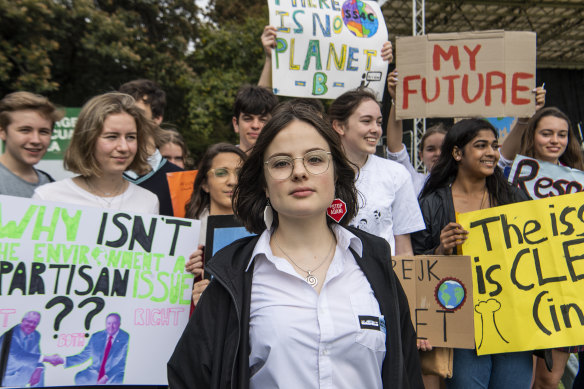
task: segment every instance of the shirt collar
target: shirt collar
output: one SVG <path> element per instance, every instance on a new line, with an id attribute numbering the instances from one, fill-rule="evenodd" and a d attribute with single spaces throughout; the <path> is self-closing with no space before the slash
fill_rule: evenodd
<path id="1" fill-rule="evenodd" d="M 345 250 L 351 248 L 362 258 L 363 245 L 360 239 L 348 230 L 338 225 L 334 224 L 332 226 L 332 230 L 337 240 L 337 245 L 340 249 Z M 263 254 L 267 257 L 273 256 L 273 254 L 269 243 L 273 231 L 266 229 L 261 235 L 256 244 L 252 253 L 252 256 L 245 271 L 249 270 L 252 263 L 255 259 L 257 255 Z"/>

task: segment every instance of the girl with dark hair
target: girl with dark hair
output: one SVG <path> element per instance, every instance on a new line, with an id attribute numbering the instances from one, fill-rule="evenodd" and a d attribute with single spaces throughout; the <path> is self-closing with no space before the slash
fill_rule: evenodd
<path id="1" fill-rule="evenodd" d="M 233 191 L 238 181 L 239 170 L 246 158 L 246 154 L 239 148 L 231 144 L 225 143 L 219 143 L 210 146 L 206 151 L 201 160 L 198 167 L 198 172 L 193 185 L 193 192 L 190 200 L 185 207 L 185 217 L 200 220 L 201 224 L 198 249 L 191 254 L 186 266 L 186 270 L 192 273 L 197 277 L 203 274 L 203 252 L 206 236 L 207 216 L 212 215 L 228 215 L 233 214 L 232 201 Z M 195 283 L 193 290 L 193 303 L 197 304 L 199 298 L 208 284 L 208 280 L 200 280 Z"/>
<path id="2" fill-rule="evenodd" d="M 423 388 L 413 329 L 406 297 L 391 267 L 389 246 L 386 241 L 345 225 L 357 212 L 357 194 L 354 185 L 354 171 L 345 158 L 337 135 L 317 111 L 300 103 L 276 112 L 263 129 L 240 173 L 234 199 L 235 213 L 248 230 L 260 235 L 239 240 L 218 252 L 205 268 L 214 277 L 203 294 L 168 364 L 169 385 L 173 388 L 316 388 L 320 387 Z"/>
<path id="3" fill-rule="evenodd" d="M 337 98 L 329 107 L 329 118 L 335 131 L 340 135 L 343 149 L 355 169 L 357 178 L 355 185 L 361 196 L 361 201 L 358 214 L 350 223 L 359 228 L 361 219 L 367 220 L 363 224 L 366 231 L 385 239 L 390 243 L 392 254 L 403 255 L 412 255 L 410 233 L 425 228 L 417 202 L 410 174 L 401 164 L 374 155 L 381 133 L 381 111 L 373 93 L 366 89 L 356 89 L 345 93 Z"/>
<path id="4" fill-rule="evenodd" d="M 455 124 L 446 135 L 442 146 L 440 158 L 433 168 L 420 196 L 420 206 L 428 229 L 412 234 L 412 242 L 415 254 L 448 255 L 454 254 L 457 246 L 466 240 L 468 232 L 455 222 L 455 213 L 463 213 L 528 200 L 527 195 L 507 182 L 497 164 L 499 157 L 497 131 L 490 123 L 481 119 L 466 119 Z M 510 388 L 514 389 L 529 388 L 532 371 L 531 351 L 480 356 L 476 356 L 476 350 L 454 349 L 453 377 L 447 380 L 447 388 L 452 389 L 483 388 Z"/>

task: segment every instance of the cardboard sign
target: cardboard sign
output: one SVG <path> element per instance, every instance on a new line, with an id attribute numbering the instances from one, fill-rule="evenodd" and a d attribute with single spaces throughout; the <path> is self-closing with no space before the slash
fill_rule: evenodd
<path id="1" fill-rule="evenodd" d="M 99 379 L 108 384 L 167 385 L 166 364 L 188 320 L 193 275 L 185 272 L 184 266 L 190 255 L 197 247 L 200 221 L 46 202 L 0 195 L 0 332 L 2 344 L 11 338 L 3 385 L 22 387 L 35 380 L 41 386 L 95 385 Z M 110 344 L 108 358 L 103 358 L 111 332 L 118 333 Z M 102 362 L 106 378 L 99 378 Z"/>
<path id="2" fill-rule="evenodd" d="M 374 90 L 379 100 L 382 98 L 388 65 L 381 58 L 381 47 L 388 38 L 384 18 L 378 4 L 374 1 L 346 0 L 268 0 L 271 25 L 277 28 L 277 46 L 272 52 L 272 82 L 273 90 L 276 95 L 333 99 L 350 89 L 365 86 Z"/>
<path id="3" fill-rule="evenodd" d="M 502 117 L 506 116 L 529 117 L 535 112 L 534 96 L 532 91 L 535 87 L 536 41 L 536 33 L 530 32 L 481 31 L 475 32 L 436 34 L 411 37 L 398 37 L 396 41 L 396 64 L 400 78 L 397 88 L 397 119 L 434 117 Z"/>
<path id="4" fill-rule="evenodd" d="M 170 192 L 173 211 L 173 215 L 177 217 L 185 217 L 186 207 L 190 200 L 193 192 L 195 178 L 196 180 L 197 170 L 187 171 L 171 172 L 167 173 L 167 178 Z"/>
<path id="5" fill-rule="evenodd" d="M 584 185 L 584 172 L 577 169 L 561 166 L 527 157 L 518 154 L 515 159 L 509 176 L 509 180 L 514 186 L 518 186 L 529 193 L 530 197 L 534 199 L 538 199 L 572 193 L 582 192 Z"/>
<path id="6" fill-rule="evenodd" d="M 433 347 L 475 348 L 474 339 L 472 281 L 470 258 L 465 256 L 415 256 L 409 257 L 400 256 L 392 258 L 393 270 L 398 277 L 407 295 L 413 324 L 419 339 L 428 339 Z"/>
<path id="7" fill-rule="evenodd" d="M 459 215 L 459 222 L 469 233 L 468 238 L 462 246 L 463 253 L 472 257 L 475 313 L 475 334 L 478 355 L 580 345 L 584 344 L 584 297 L 582 290 L 584 281 L 584 192 L 486 209 Z"/>

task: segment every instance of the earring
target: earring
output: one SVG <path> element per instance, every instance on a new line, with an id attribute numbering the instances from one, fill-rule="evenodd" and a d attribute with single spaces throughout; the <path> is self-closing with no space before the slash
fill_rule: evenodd
<path id="1" fill-rule="evenodd" d="M 265 207 L 264 210 L 263 218 L 267 228 L 269 230 L 271 229 L 273 222 L 273 210 L 271 206 L 270 200 L 268 199 Z"/>

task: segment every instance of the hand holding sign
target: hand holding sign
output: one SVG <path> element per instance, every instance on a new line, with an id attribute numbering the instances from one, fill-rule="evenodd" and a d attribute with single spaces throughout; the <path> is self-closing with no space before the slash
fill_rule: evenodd
<path id="1" fill-rule="evenodd" d="M 435 254 L 440 255 L 451 255 L 453 252 L 455 247 L 461 244 L 466 240 L 468 236 L 468 232 L 458 223 L 451 222 L 441 230 L 440 239 L 440 244 L 436 250 Z"/>

